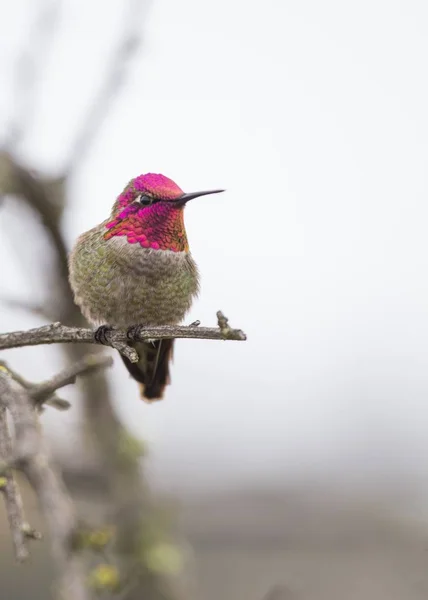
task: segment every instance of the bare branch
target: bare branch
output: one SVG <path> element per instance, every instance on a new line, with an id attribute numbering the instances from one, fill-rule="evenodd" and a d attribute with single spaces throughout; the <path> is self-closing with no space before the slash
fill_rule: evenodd
<path id="1" fill-rule="evenodd" d="M 29 526 L 25 520 L 22 499 L 9 465 L 22 467 L 25 473 L 23 465 L 27 464 L 28 469 L 34 468 L 28 460 L 28 454 L 32 449 L 26 449 L 25 460 L 19 446 L 24 444 L 24 437 L 28 429 L 28 423 L 25 424 L 25 418 L 31 417 L 30 432 L 34 435 L 34 427 L 37 423 L 37 417 L 33 407 L 35 403 L 40 404 L 45 401 L 49 401 L 63 408 L 65 403 L 69 406 L 68 402 L 58 398 L 55 394 L 56 389 L 75 381 L 76 376 L 89 374 L 96 370 L 110 366 L 113 362 L 111 357 L 89 355 L 74 365 L 65 369 L 49 380 L 37 385 L 32 384 L 10 369 L 4 361 L 0 361 L 0 459 L 3 466 L 0 472 L 0 491 L 4 494 L 6 509 L 8 517 L 17 560 L 21 561 L 30 556 L 26 544 L 26 538 L 40 539 L 41 535 Z M 13 453 L 7 418 L 6 407 L 14 418 L 17 439 L 17 452 Z M 8 391 L 11 400 L 15 401 L 16 393 L 21 393 L 21 405 L 17 407 L 6 401 Z M 46 459 L 38 462 L 38 468 L 46 468 Z M 38 461 L 41 457 L 36 455 L 32 460 Z M 19 429 L 22 433 L 20 441 L 18 435 Z M 54 485 L 58 487 L 59 483 L 54 481 Z"/>
<path id="2" fill-rule="evenodd" d="M 52 396 L 55 391 L 60 388 L 75 382 L 77 376 L 89 375 L 102 368 L 112 367 L 113 361 L 111 357 L 103 355 L 88 355 L 80 361 L 64 369 L 59 373 L 43 383 L 33 386 L 30 390 L 30 395 L 35 402 L 40 404 Z"/>
<path id="3" fill-rule="evenodd" d="M 30 391 L 36 386 L 32 383 L 24 379 L 21 375 L 16 372 L 4 361 L 0 359 L 0 369 L 2 368 L 6 370 L 13 379 L 26 389 Z M 56 393 L 54 393 L 42 402 L 51 406 L 59 410 L 63 411 L 69 409 L 71 405 L 68 401 L 64 399 L 59 397 Z"/>
<path id="4" fill-rule="evenodd" d="M 67 264 L 67 250 L 60 227 L 60 211 L 58 204 L 64 203 L 60 193 L 55 193 L 55 201 L 49 194 L 49 186 L 45 186 L 44 182 L 40 179 L 35 177 L 29 170 L 22 166 L 7 152 L 2 152 L 0 156 L 0 171 L 3 175 L 0 179 L 0 193 L 13 193 L 20 197 L 39 215 L 49 240 L 56 249 L 58 260 L 58 273 L 67 282 L 68 273 Z M 61 292 L 69 291 L 68 283 Z"/>
<path id="5" fill-rule="evenodd" d="M 128 8 L 128 16 L 125 27 L 104 82 L 94 100 L 83 122 L 74 145 L 66 172 L 69 173 L 75 169 L 77 164 L 81 163 L 101 127 L 115 98 L 124 84 L 127 64 L 136 53 L 140 45 L 142 32 L 142 18 L 144 10 L 149 6 L 151 0 L 130 0 Z"/>
<path id="6" fill-rule="evenodd" d="M 136 342 L 157 339 L 168 339 L 177 338 L 246 341 L 246 335 L 242 330 L 230 328 L 227 324 L 227 320 L 222 313 L 218 313 L 220 326 L 216 328 L 201 327 L 192 325 L 188 326 L 166 326 L 134 327 L 132 333 L 124 330 L 114 330 L 109 333 L 107 340 L 111 346 L 121 351 L 123 345 L 130 341 Z M 95 331 L 89 329 L 65 326 L 60 323 L 55 323 L 28 330 L 0 334 L 0 350 L 25 346 L 59 343 L 99 343 L 95 338 Z M 138 362 L 133 354 L 132 362 Z"/>
<path id="7" fill-rule="evenodd" d="M 12 370 L 5 361 L 0 360 L 0 369 L 5 371 L 21 386 L 28 392 L 34 404 L 39 406 L 44 403 L 48 403 L 61 410 L 69 408 L 71 403 L 58 397 L 54 392 L 60 388 L 75 382 L 77 376 L 83 376 L 91 374 L 95 371 L 112 366 L 113 362 L 113 358 L 99 354 L 97 355 L 87 355 L 79 361 L 67 367 L 50 379 L 38 384 L 34 384 L 26 380 L 20 375 Z"/>
<path id="8" fill-rule="evenodd" d="M 18 383 L 23 387 L 27 389 L 31 387 L 32 385 L 30 382 L 17 373 L 12 369 L 10 367 L 5 360 L 0 360 L 0 370 L 5 372 L 10 376 Z"/>
<path id="9" fill-rule="evenodd" d="M 2 473 L 0 479 L 0 489 L 4 496 L 5 504 L 14 546 L 16 559 L 22 561 L 29 557 L 29 552 L 26 543 L 26 537 L 24 532 L 25 526 L 25 520 L 21 495 L 12 474 L 11 469 L 5 468 Z M 11 440 L 7 421 L 6 410 L 4 407 L 0 407 L 0 458 L 5 466 L 11 461 L 12 449 Z"/>
<path id="10" fill-rule="evenodd" d="M 77 520 L 74 509 L 61 477 L 52 465 L 50 456 L 44 442 L 33 401 L 28 391 L 11 377 L 4 370 L 0 370 L 0 404 L 9 410 L 15 427 L 15 443 L 13 461 L 15 467 L 21 469 L 37 495 L 43 515 L 49 527 L 52 547 L 52 555 L 58 569 L 60 590 L 64 600 L 87 600 L 88 594 L 85 583 L 83 567 L 79 558 L 73 550 L 73 537 L 77 529 Z"/>

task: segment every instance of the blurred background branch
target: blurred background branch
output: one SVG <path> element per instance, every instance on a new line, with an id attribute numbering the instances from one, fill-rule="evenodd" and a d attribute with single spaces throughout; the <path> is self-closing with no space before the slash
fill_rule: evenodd
<path id="1" fill-rule="evenodd" d="M 73 538 L 77 531 L 77 519 L 73 505 L 60 475 L 53 465 L 42 434 L 37 416 L 37 408 L 31 394 L 31 388 L 25 388 L 14 378 L 4 365 L 0 371 L 0 407 L 9 412 L 14 426 L 15 440 L 12 445 L 8 440 L 7 445 L 2 444 L 3 454 L 1 458 L 6 467 L 10 483 L 15 487 L 14 498 L 10 496 L 6 498 L 9 520 L 13 524 L 12 531 L 16 549 L 22 559 L 26 553 L 23 539 L 17 539 L 18 529 L 24 535 L 26 530 L 22 515 L 22 501 L 10 473 L 10 469 L 18 469 L 23 472 L 36 494 L 43 515 L 49 529 L 52 551 L 52 557 L 57 566 L 59 581 L 59 597 L 65 600 L 85 600 L 89 597 L 81 558 L 73 550 Z M 49 396 L 66 381 L 59 377 L 55 386 L 47 384 Z M 84 373 L 88 366 L 84 364 L 78 372 Z"/>
<path id="2" fill-rule="evenodd" d="M 15 552 L 15 556 L 18 561 L 22 561 L 28 558 L 29 554 L 25 532 L 26 523 L 24 513 L 22 497 L 11 471 L 7 466 L 12 461 L 12 444 L 5 406 L 0 406 L 0 457 L 2 464 L 0 471 L 0 490 L 3 495 Z"/>
<path id="3" fill-rule="evenodd" d="M 74 172 L 78 166 L 84 160 L 94 141 L 114 102 L 124 85 L 129 65 L 142 43 L 142 29 L 141 24 L 146 16 L 151 5 L 151 0 L 129 0 L 126 5 L 127 17 L 124 28 L 116 46 L 113 58 L 104 81 L 89 108 L 76 137 L 65 172 L 68 175 Z"/>
<path id="4" fill-rule="evenodd" d="M 40 73 L 46 63 L 48 54 L 60 14 L 61 6 L 61 0 L 42 0 L 39 4 L 40 8 L 36 13 L 33 25 L 30 34 L 19 55 L 14 69 L 13 96 L 14 111 L 8 125 L 4 145 L 11 152 L 15 150 L 24 139 L 32 123 L 35 111 L 35 91 Z"/>

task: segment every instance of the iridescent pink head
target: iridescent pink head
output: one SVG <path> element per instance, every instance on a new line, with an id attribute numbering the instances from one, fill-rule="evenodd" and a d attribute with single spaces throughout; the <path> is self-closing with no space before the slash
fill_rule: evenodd
<path id="1" fill-rule="evenodd" d="M 145 193 L 166 201 L 173 201 L 183 196 L 184 192 L 176 183 L 167 177 L 161 174 L 148 173 L 148 174 L 138 176 L 133 180 L 133 184 L 136 191 L 145 194 Z"/>
<path id="2" fill-rule="evenodd" d="M 188 244 L 184 225 L 183 212 L 184 207 L 189 200 L 204 195 L 218 193 L 225 190 L 213 190 L 186 194 L 175 182 L 163 175 L 159 174 L 148 173 L 137 177 L 130 181 L 114 204 L 110 221 L 106 223 L 107 231 L 103 237 L 107 240 L 116 236 L 126 236 L 129 243 L 139 243 L 142 247 L 156 250 L 188 251 Z"/>

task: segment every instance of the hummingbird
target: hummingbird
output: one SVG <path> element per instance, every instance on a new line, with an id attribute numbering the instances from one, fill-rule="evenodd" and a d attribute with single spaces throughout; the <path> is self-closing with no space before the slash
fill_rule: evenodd
<path id="1" fill-rule="evenodd" d="M 131 330 L 137 325 L 146 326 L 176 325 L 181 322 L 199 291 L 199 275 L 197 266 L 190 252 L 184 222 L 184 208 L 190 200 L 201 196 L 224 192 L 220 189 L 190 193 L 186 193 L 172 180 L 162 174 L 146 173 L 131 180 L 114 202 L 109 218 L 80 236 L 69 256 L 69 279 L 76 303 L 87 320 L 97 328 L 95 336 L 98 341 L 106 342 L 106 331 L 115 328 Z M 169 366 L 172 358 L 174 339 L 139 342 L 128 342 L 139 354 L 139 362 L 133 363 L 125 356 L 121 356 L 130 374 L 140 385 L 141 397 L 148 402 L 161 399 L 170 380 Z"/>

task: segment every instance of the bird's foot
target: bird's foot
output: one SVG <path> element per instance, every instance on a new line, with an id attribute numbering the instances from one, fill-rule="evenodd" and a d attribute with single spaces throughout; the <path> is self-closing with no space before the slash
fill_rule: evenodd
<path id="1" fill-rule="evenodd" d="M 136 341 L 136 337 L 138 340 L 138 337 L 140 333 L 143 328 L 141 325 L 133 325 L 127 329 L 127 339 L 131 341 Z"/>
<path id="2" fill-rule="evenodd" d="M 105 345 L 111 345 L 110 336 L 109 334 L 113 331 L 114 328 L 110 326 L 106 325 L 100 325 L 102 326 L 98 327 L 94 334 L 94 338 L 96 342 Z"/>
<path id="3" fill-rule="evenodd" d="M 140 338 L 141 332 L 145 331 L 145 327 L 141 325 L 133 325 L 127 329 L 127 339 L 132 342 L 140 342 L 141 340 Z M 156 339 L 145 339 L 144 342 L 150 344 L 155 345 Z"/>

